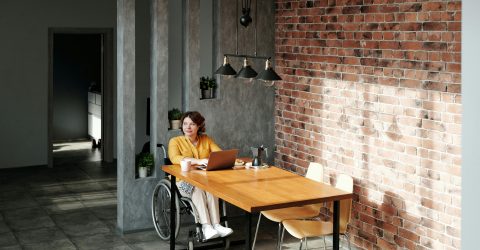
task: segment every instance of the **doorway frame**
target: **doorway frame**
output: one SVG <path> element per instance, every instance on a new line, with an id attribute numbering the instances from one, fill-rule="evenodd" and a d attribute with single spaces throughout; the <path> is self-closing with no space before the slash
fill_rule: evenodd
<path id="1" fill-rule="evenodd" d="M 47 103 L 48 107 L 47 146 L 48 166 L 53 168 L 53 60 L 54 38 L 54 34 L 98 34 L 102 35 L 102 42 L 103 46 L 102 51 L 103 56 L 102 91 L 102 129 L 101 133 L 102 141 L 101 151 L 102 161 L 111 162 L 113 161 L 113 151 L 114 109 L 114 43 L 114 28 L 78 28 L 50 27 L 48 30 L 48 99 Z"/>

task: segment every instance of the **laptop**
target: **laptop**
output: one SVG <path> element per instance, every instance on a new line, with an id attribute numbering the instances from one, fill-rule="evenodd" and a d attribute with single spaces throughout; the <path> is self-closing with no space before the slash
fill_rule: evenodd
<path id="1" fill-rule="evenodd" d="M 225 169 L 233 167 L 238 153 L 238 149 L 233 149 L 229 150 L 226 150 L 214 152 L 211 153 L 208 160 L 208 164 L 206 166 L 202 165 L 196 167 L 200 169 L 208 171 Z"/>

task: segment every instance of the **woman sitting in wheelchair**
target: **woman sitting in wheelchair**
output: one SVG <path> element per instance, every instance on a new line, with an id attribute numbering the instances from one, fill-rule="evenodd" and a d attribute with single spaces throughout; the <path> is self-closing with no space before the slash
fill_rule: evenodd
<path id="1" fill-rule="evenodd" d="M 207 164 L 210 152 L 221 151 L 220 147 L 208 136 L 201 133 L 205 132 L 205 118 L 199 112 L 194 111 L 187 112 L 182 116 L 181 121 L 182 126 L 181 129 L 184 135 L 175 137 L 170 140 L 168 148 L 168 154 L 170 159 L 173 164 L 179 164 L 183 160 L 190 160 L 192 165 L 198 165 Z M 182 196 L 190 197 L 197 209 L 204 237 L 206 240 L 218 237 L 224 237 L 233 233 L 233 229 L 219 225 L 220 221 L 219 204 L 218 198 L 207 192 L 195 187 L 184 181 L 180 181 L 177 185 Z"/>

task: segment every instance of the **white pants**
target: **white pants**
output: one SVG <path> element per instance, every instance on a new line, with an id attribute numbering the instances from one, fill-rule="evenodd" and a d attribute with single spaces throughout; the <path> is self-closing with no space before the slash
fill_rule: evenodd
<path id="1" fill-rule="evenodd" d="M 201 224 L 210 224 L 212 225 L 220 223 L 219 202 L 218 198 L 214 196 L 210 193 L 204 191 L 196 187 L 195 187 L 193 191 L 191 199 L 197 210 Z"/>

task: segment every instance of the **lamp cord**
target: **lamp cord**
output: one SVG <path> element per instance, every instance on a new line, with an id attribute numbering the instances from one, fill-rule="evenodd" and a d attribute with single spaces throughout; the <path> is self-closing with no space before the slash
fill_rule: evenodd
<path id="1" fill-rule="evenodd" d="M 255 48 L 254 55 L 257 56 L 257 26 L 258 18 L 257 20 L 258 4 L 257 5 L 258 1 L 259 0 L 255 0 L 255 18 L 254 22 L 255 20 L 254 34 L 254 38 Z"/>
<path id="2" fill-rule="evenodd" d="M 237 0 L 236 5 L 236 53 L 238 56 L 238 21 L 239 23 L 238 16 L 238 0 Z"/>

